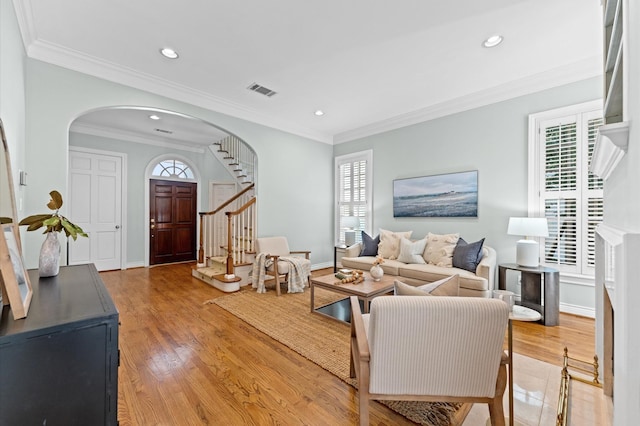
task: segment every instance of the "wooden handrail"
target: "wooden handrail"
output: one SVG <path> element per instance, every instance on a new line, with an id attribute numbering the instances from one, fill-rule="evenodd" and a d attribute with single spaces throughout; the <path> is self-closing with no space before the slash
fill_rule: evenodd
<path id="1" fill-rule="evenodd" d="M 231 198 L 225 202 L 220 206 L 214 210 L 213 211 L 205 212 L 201 212 L 198 214 L 202 217 L 203 216 L 212 215 L 217 213 L 222 210 L 227 206 L 239 198 L 243 195 L 250 190 L 254 188 L 255 184 L 252 183 L 251 185 L 236 194 Z"/>
<path id="2" fill-rule="evenodd" d="M 254 188 L 255 184 L 252 184 L 236 194 L 213 211 L 199 213 L 200 219 L 200 233 L 199 237 L 198 260 L 198 264 L 204 264 L 205 260 L 204 237 L 205 227 L 205 217 L 214 215 L 221 212 L 222 210 L 230 205 L 244 195 L 249 191 Z M 254 204 L 250 202 L 250 204 L 245 204 L 245 207 L 240 209 L 236 212 L 232 212 L 235 214 L 238 214 L 238 212 L 244 211 L 249 205 Z M 252 198 L 255 200 L 255 197 Z"/>
<path id="3" fill-rule="evenodd" d="M 225 213 L 228 217 L 235 216 L 243 212 L 249 208 L 252 205 L 256 203 L 256 199 L 254 196 L 241 207 L 237 210 L 232 212 L 225 212 Z"/>

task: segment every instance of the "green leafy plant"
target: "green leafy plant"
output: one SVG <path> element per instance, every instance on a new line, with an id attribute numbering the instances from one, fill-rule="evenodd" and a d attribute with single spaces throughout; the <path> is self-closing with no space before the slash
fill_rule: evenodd
<path id="1" fill-rule="evenodd" d="M 63 200 L 61 195 L 58 191 L 54 190 L 49 193 L 51 198 L 47 206 L 50 210 L 54 210 L 54 213 L 33 215 L 22 219 L 19 223 L 20 226 L 28 226 L 27 231 L 33 231 L 46 226 L 44 233 L 55 232 L 60 232 L 64 231 L 67 237 L 72 237 L 75 241 L 78 236 L 88 237 L 88 235 L 78 226 L 69 221 L 67 218 L 59 214 L 59 210 L 63 204 Z"/>

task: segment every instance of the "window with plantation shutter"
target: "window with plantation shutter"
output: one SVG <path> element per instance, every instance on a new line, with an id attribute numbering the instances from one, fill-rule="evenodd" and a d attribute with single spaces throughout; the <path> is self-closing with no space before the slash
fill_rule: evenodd
<path id="1" fill-rule="evenodd" d="M 345 244 L 345 231 L 352 229 L 356 231 L 356 243 L 361 241 L 361 230 L 370 233 L 371 227 L 371 216 L 372 205 L 371 201 L 372 185 L 372 150 L 335 157 L 336 213 L 335 228 L 335 244 Z"/>
<path id="2" fill-rule="evenodd" d="M 594 148 L 598 127 L 603 124 L 601 103 L 595 102 L 538 114 L 530 116 L 530 133 L 533 137 L 530 148 L 530 216 L 547 217 L 550 235 L 541 242 L 541 260 L 543 264 L 556 268 L 562 272 L 593 277 L 595 264 L 595 227 L 602 222 L 603 210 L 603 181 L 587 171 Z"/>

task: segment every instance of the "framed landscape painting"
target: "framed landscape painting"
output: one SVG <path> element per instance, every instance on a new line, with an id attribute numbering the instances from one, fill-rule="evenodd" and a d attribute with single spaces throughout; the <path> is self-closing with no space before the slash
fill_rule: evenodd
<path id="1" fill-rule="evenodd" d="M 393 207 L 394 217 L 477 217 L 478 207 L 478 171 L 471 171 L 393 180 Z"/>

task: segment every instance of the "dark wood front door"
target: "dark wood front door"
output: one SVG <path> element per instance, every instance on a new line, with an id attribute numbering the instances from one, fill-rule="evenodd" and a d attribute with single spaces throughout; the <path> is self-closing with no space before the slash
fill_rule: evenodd
<path id="1" fill-rule="evenodd" d="M 196 248 L 197 184 L 188 182 L 165 181 L 151 179 L 150 186 L 150 265 L 175 262 L 196 260 Z"/>

